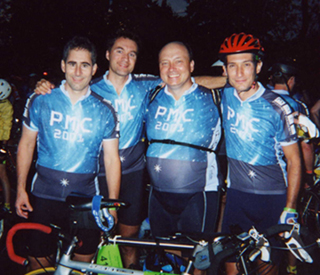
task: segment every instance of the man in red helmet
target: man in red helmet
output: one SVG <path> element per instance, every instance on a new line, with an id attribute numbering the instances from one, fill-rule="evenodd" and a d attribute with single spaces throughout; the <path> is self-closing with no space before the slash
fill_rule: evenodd
<path id="1" fill-rule="evenodd" d="M 226 38 L 220 49 L 220 58 L 224 63 L 224 70 L 228 79 L 228 83 L 224 89 L 222 96 L 222 106 L 223 126 L 225 131 L 226 145 L 229 169 L 227 199 L 222 229 L 223 232 L 230 233 L 240 227 L 247 232 L 253 225 L 259 232 L 278 223 L 288 223 L 296 221 L 297 217 L 296 208 L 297 198 L 300 186 L 301 174 L 301 162 L 294 121 L 290 107 L 280 96 L 264 88 L 256 79 L 262 67 L 262 56 L 264 51 L 259 40 L 250 35 L 239 33 Z M 226 263 L 227 274 L 238 274 L 237 268 L 235 262 Z M 270 267 L 268 274 L 278 274 L 278 269 L 276 265 Z"/>

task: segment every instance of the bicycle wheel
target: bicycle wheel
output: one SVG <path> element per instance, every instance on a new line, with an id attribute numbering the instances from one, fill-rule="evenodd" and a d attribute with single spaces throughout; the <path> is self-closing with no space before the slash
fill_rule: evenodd
<path id="1" fill-rule="evenodd" d="M 301 218 L 301 223 L 309 228 L 311 231 L 320 233 L 320 200 L 319 196 L 315 193 L 311 191 L 307 191 L 304 195 L 301 200 L 301 208 L 300 212 Z"/>
<path id="2" fill-rule="evenodd" d="M 34 275 L 49 274 L 53 275 L 56 269 L 53 267 L 47 267 L 46 269 L 42 268 L 35 270 L 29 272 L 24 275 Z M 77 271 L 72 271 L 71 274 L 74 275 L 83 275 L 85 274 Z"/>

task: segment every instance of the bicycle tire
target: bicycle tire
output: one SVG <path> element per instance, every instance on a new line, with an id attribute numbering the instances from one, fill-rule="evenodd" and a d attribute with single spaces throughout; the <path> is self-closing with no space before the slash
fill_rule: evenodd
<path id="1" fill-rule="evenodd" d="M 301 200 L 301 213 L 300 211 L 301 220 L 302 224 L 306 226 L 309 230 L 318 232 L 320 234 L 320 200 L 319 196 L 315 193 L 311 191 L 307 191 L 304 195 Z"/>
<path id="2" fill-rule="evenodd" d="M 54 272 L 57 270 L 53 267 L 48 267 L 46 268 L 45 269 L 45 270 L 42 268 L 31 271 L 25 274 L 26 275 L 38 275 L 45 274 L 54 275 Z M 78 275 L 83 275 L 85 274 L 78 271 L 72 271 L 71 274 Z"/>

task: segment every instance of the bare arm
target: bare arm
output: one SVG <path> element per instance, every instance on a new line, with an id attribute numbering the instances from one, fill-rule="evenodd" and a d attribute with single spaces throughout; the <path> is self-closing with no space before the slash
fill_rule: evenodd
<path id="1" fill-rule="evenodd" d="M 41 79 L 41 80 L 37 82 L 36 87 L 34 91 L 36 94 L 40 94 L 44 95 L 48 93 L 50 94 L 52 89 L 55 87 L 52 83 L 44 79 Z"/>
<path id="2" fill-rule="evenodd" d="M 114 140 L 109 140 L 103 141 L 104 164 L 106 173 L 106 177 L 109 197 L 111 199 L 118 199 L 120 190 L 121 172 L 121 165 L 119 155 L 119 140 L 117 139 L 112 139 Z M 114 216 L 116 221 L 117 221 L 117 216 L 116 211 L 111 210 L 110 213 Z"/>
<path id="3" fill-rule="evenodd" d="M 15 206 L 17 215 L 24 218 L 28 218 L 28 211 L 33 211 L 32 207 L 30 204 L 26 188 L 27 179 L 29 171 L 32 161 L 38 132 L 30 130 L 27 127 L 23 126 L 22 136 L 19 143 L 17 155 L 17 196 Z"/>
<path id="4" fill-rule="evenodd" d="M 286 207 L 289 208 L 296 209 L 297 205 L 297 200 L 301 182 L 301 159 L 298 142 L 296 143 L 291 145 L 282 147 L 284 153 L 287 160 L 287 178 L 288 182 L 287 197 Z"/>
<path id="5" fill-rule="evenodd" d="M 320 120 L 319 116 L 320 110 L 320 100 L 318 100 L 311 109 L 310 112 L 311 119 L 312 119 L 315 124 L 316 124 L 319 129 L 320 127 Z"/>
<path id="6" fill-rule="evenodd" d="M 108 187 L 109 198 L 112 199 L 118 199 L 119 195 L 120 188 L 121 172 L 121 164 L 120 162 L 118 145 L 119 143 L 118 139 L 114 139 L 110 140 L 104 141 L 103 142 L 104 162 L 105 168 Z"/>
<path id="7" fill-rule="evenodd" d="M 214 89 L 221 88 L 225 86 L 227 81 L 227 78 L 223 76 L 215 76 L 217 77 L 209 76 L 196 76 L 198 77 L 194 77 L 196 83 L 209 89 Z"/>

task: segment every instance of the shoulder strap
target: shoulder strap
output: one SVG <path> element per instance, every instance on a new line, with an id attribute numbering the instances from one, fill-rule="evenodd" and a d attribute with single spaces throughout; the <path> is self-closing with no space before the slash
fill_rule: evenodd
<path id="1" fill-rule="evenodd" d="M 91 89 L 91 95 L 99 100 L 103 103 L 105 104 L 112 105 L 111 102 L 106 99 L 100 95 L 95 92 Z"/>
<path id="2" fill-rule="evenodd" d="M 219 107 L 221 102 L 221 93 L 219 89 L 211 89 L 211 91 L 214 103 Z"/>
<path id="3" fill-rule="evenodd" d="M 163 87 L 161 85 L 157 85 L 156 87 L 149 92 L 149 104 L 151 103 L 162 89 Z"/>
<path id="4" fill-rule="evenodd" d="M 215 150 L 210 149 L 206 147 L 196 145 L 188 143 L 175 141 L 176 140 L 166 139 L 161 140 L 155 139 L 153 139 L 149 141 L 149 144 L 156 143 L 162 143 L 166 144 L 179 145 L 189 147 L 200 150 L 206 151 L 211 153 L 215 153 Z"/>
<path id="5" fill-rule="evenodd" d="M 213 153 L 215 153 L 215 150 L 210 149 L 206 147 L 196 145 L 188 143 L 175 141 L 176 140 L 166 139 L 159 140 L 157 139 L 153 139 L 149 141 L 149 144 L 156 143 L 160 143 L 176 145 L 184 146 L 189 147 L 196 149 Z M 162 89 L 163 87 L 159 85 L 157 87 L 150 91 L 149 99 L 150 98 L 149 104 L 154 100 L 157 95 Z M 220 103 L 220 93 L 216 96 L 219 100 Z M 215 98 L 214 94 L 213 96 L 215 104 L 217 104 Z"/>

